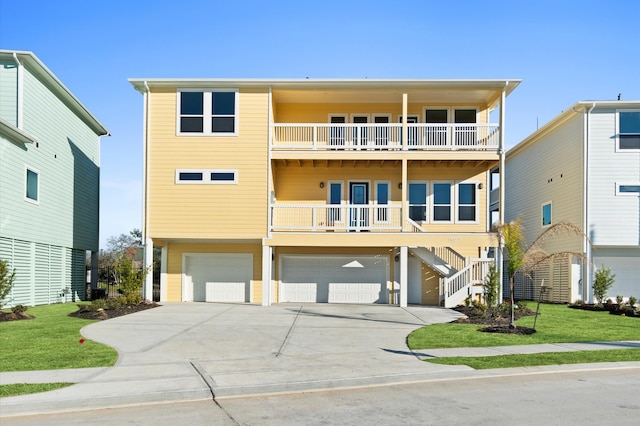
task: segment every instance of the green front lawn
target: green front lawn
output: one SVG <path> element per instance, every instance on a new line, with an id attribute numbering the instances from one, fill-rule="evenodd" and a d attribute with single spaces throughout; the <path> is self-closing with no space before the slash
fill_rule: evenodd
<path id="1" fill-rule="evenodd" d="M 519 335 L 477 332 L 484 325 L 455 323 L 429 325 L 414 331 L 408 336 L 407 342 L 409 347 L 415 350 L 419 349 L 498 346 L 554 343 L 610 341 L 640 340 L 640 319 L 613 315 L 606 312 L 595 312 L 568 308 L 564 305 L 544 304 L 540 306 L 540 313 L 536 326 L 537 332 L 530 335 Z M 533 327 L 534 316 L 522 318 L 515 323 L 520 326 Z M 529 302 L 529 307 L 535 310 L 535 303 Z"/>
<path id="2" fill-rule="evenodd" d="M 36 319 L 0 322 L 0 345 L 3 355 L 0 359 L 0 372 L 56 369 L 110 366 L 114 364 L 117 359 L 117 351 L 110 347 L 88 340 L 81 341 L 82 337 L 79 332 L 82 327 L 96 321 L 91 321 L 67 316 L 77 310 L 77 304 L 72 303 L 31 307 L 26 311 Z"/>
<path id="3" fill-rule="evenodd" d="M 21 384 L 14 384 L 4 385 L 0 386 L 0 397 L 4 397 L 21 395 L 35 393 L 43 392 L 63 388 L 71 385 L 74 383 L 66 383 L 61 383 L 30 384 L 19 383 Z"/>

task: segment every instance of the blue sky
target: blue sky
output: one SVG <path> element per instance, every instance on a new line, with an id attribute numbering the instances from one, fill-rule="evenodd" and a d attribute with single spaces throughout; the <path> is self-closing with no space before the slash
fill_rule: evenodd
<path id="1" fill-rule="evenodd" d="M 113 134 L 101 140 L 101 210 L 100 245 L 103 249 L 107 238 L 141 226 L 142 162 L 142 96 L 129 85 L 127 78 L 305 78 L 516 78 L 524 80 L 506 101 L 506 140 L 509 148 L 578 100 L 614 100 L 620 92 L 623 100 L 640 100 L 640 2 L 636 0 L 474 1 L 470 0 L 409 2 L 329 0 L 320 2 L 292 1 L 175 1 L 153 0 L 64 1 L 0 0 L 0 48 L 33 51 Z"/>

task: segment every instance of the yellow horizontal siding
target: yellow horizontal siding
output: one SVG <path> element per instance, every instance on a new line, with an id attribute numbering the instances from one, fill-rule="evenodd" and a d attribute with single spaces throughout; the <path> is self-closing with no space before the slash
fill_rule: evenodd
<path id="1" fill-rule="evenodd" d="M 183 255 L 186 253 L 252 253 L 253 257 L 253 285 L 252 292 L 253 298 L 252 303 L 260 303 L 262 299 L 262 246 L 258 243 L 249 244 L 239 243 L 210 244 L 200 243 L 187 243 L 176 242 L 168 244 L 167 249 L 167 290 L 166 288 L 167 301 L 182 301 L 182 289 Z"/>
<path id="2" fill-rule="evenodd" d="M 245 90 L 239 91 L 238 136 L 176 136 L 177 97 L 175 89 L 153 91 L 150 97 L 150 165 L 148 169 L 149 203 L 149 235 L 153 238 L 261 238 L 267 234 L 267 176 L 268 154 L 268 91 Z M 238 171 L 238 183 L 233 185 L 205 184 L 175 184 L 175 169 L 230 169 Z"/>

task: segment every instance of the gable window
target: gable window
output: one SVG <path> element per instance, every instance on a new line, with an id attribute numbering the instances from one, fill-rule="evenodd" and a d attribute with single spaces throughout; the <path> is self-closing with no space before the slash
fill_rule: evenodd
<path id="1" fill-rule="evenodd" d="M 176 183 L 181 184 L 238 184 L 238 174 L 237 170 L 192 170 L 178 169 L 176 172 Z"/>
<path id="2" fill-rule="evenodd" d="M 185 135 L 189 134 L 202 135 L 237 135 L 237 90 L 213 90 L 211 91 L 178 91 L 178 134 Z"/>
<path id="3" fill-rule="evenodd" d="M 458 221 L 476 221 L 476 213 L 477 209 L 476 196 L 476 183 L 460 183 L 458 186 Z"/>
<path id="4" fill-rule="evenodd" d="M 39 173 L 32 169 L 28 168 L 27 167 L 26 172 L 25 184 L 26 188 L 25 195 L 26 199 L 34 202 L 38 202 L 39 198 Z"/>
<path id="5" fill-rule="evenodd" d="M 616 195 L 627 196 L 636 196 L 640 195 L 640 183 L 630 183 L 626 184 L 616 184 Z"/>
<path id="6" fill-rule="evenodd" d="M 550 202 L 549 203 L 543 204 L 542 207 L 542 225 L 543 227 L 551 225 L 552 221 L 552 206 Z"/>
<path id="7" fill-rule="evenodd" d="M 640 150 L 640 111 L 618 111 L 618 123 L 619 135 L 618 148 L 621 150 Z"/>
<path id="8" fill-rule="evenodd" d="M 432 220 L 435 222 L 450 222 L 452 218 L 451 210 L 452 206 L 452 183 L 433 183 L 433 213 Z"/>

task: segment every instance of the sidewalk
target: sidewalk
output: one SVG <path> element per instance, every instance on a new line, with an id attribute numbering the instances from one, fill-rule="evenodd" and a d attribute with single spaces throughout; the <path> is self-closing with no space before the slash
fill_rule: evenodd
<path id="1" fill-rule="evenodd" d="M 444 348 L 413 351 L 414 355 L 422 360 L 447 357 L 473 357 L 544 353 L 553 352 L 563 352 L 619 349 L 640 348 L 640 341 L 620 341 L 618 342 L 601 342 L 567 343 L 522 345 L 487 347 Z M 113 367 L 96 368 L 27 371 L 9 372 L 0 372 L 0 385 L 23 383 L 33 384 L 38 383 L 52 383 L 57 382 L 80 383 L 104 373 Z"/>

